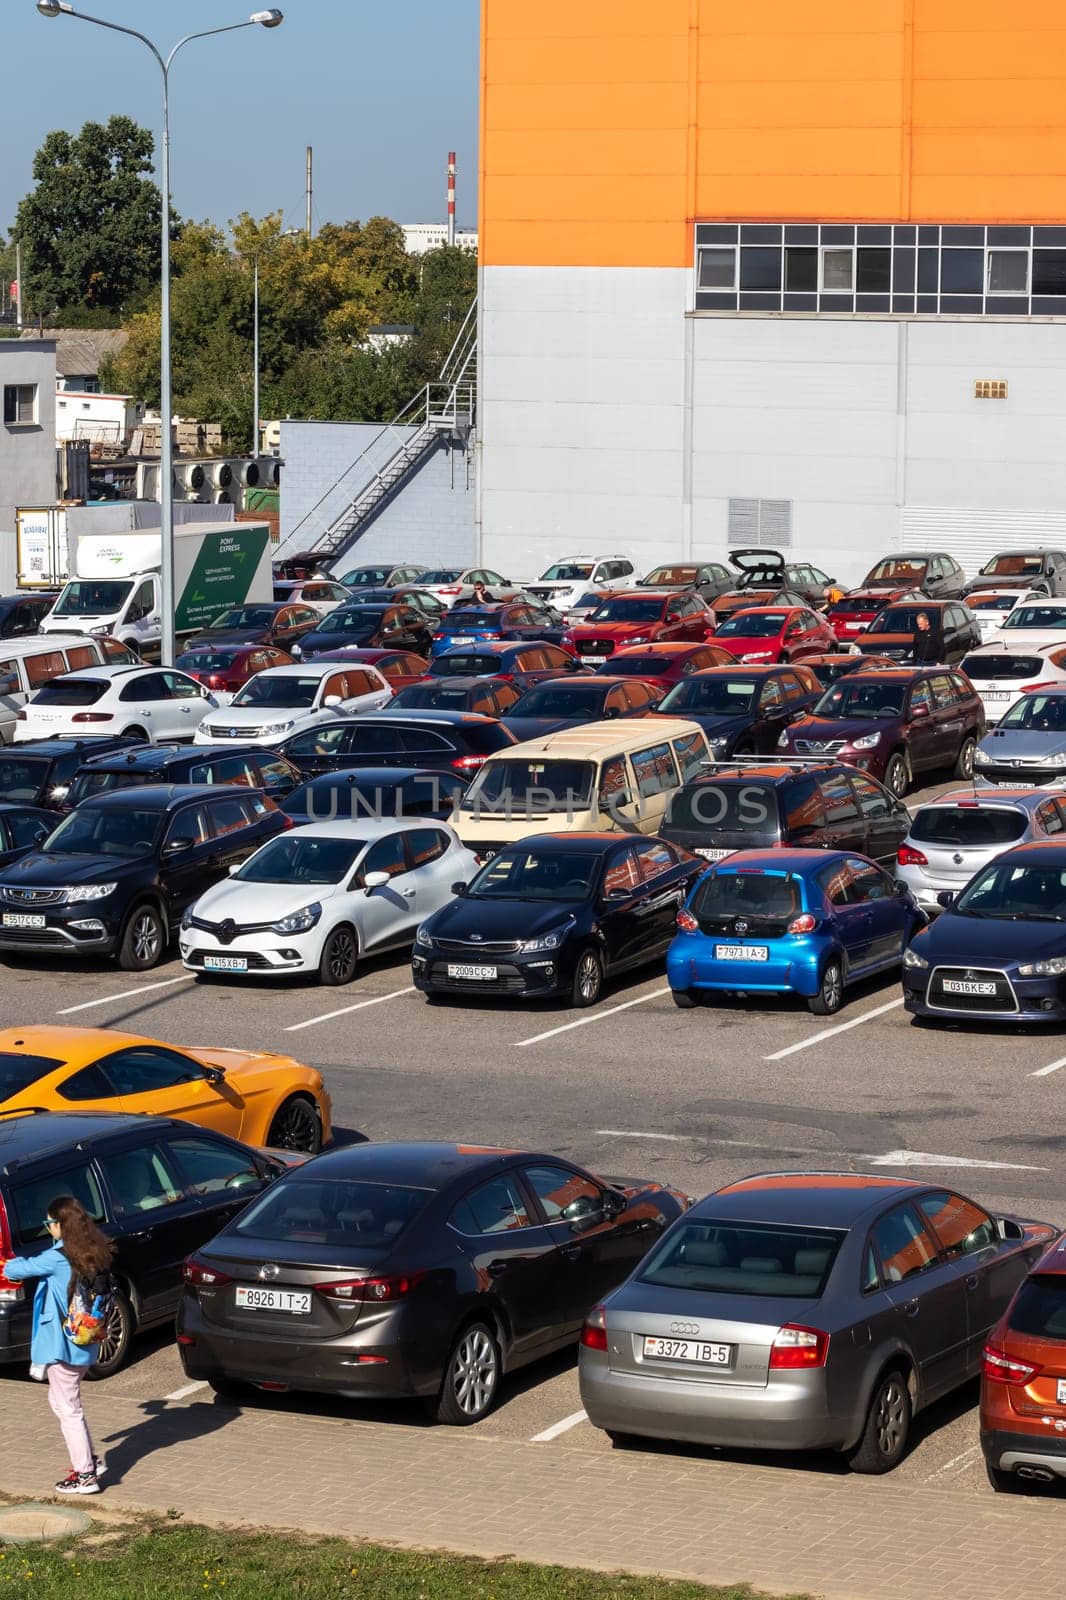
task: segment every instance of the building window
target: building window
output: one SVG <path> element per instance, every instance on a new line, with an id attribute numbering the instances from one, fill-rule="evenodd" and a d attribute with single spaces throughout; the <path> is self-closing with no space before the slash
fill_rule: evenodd
<path id="1" fill-rule="evenodd" d="M 827 292 L 841 292 L 852 293 L 854 286 L 854 251 L 850 248 L 825 248 L 822 252 L 822 289 Z"/>
<path id="2" fill-rule="evenodd" d="M 856 288 L 859 293 L 888 293 L 890 286 L 892 252 L 890 248 L 861 248 L 857 249 Z"/>
<path id="3" fill-rule="evenodd" d="M 818 251 L 816 247 L 794 247 L 785 249 L 785 292 L 816 292 L 818 287 Z"/>
<path id="4" fill-rule="evenodd" d="M 1033 295 L 1066 296 L 1066 249 L 1036 249 L 1033 256 Z"/>
<path id="5" fill-rule="evenodd" d="M 37 423 L 37 402 L 38 386 L 34 384 L 3 385 L 3 413 L 5 425 L 31 425 Z"/>
<path id="6" fill-rule="evenodd" d="M 736 289 L 736 264 L 737 252 L 734 247 L 717 247 L 713 248 L 703 248 L 699 251 L 698 288 L 716 290 L 720 289 L 731 290 Z"/>
<path id="7" fill-rule="evenodd" d="M 989 294 L 1029 294 L 1029 262 L 1028 251 L 1021 249 L 989 249 L 987 253 L 987 290 Z"/>

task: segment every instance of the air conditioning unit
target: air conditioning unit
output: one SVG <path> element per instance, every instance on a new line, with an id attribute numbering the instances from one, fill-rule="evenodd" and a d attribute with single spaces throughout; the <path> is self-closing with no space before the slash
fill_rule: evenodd
<path id="1" fill-rule="evenodd" d="M 233 503 L 233 497 L 229 490 L 225 488 L 215 488 L 212 494 L 212 503 L 219 505 L 227 505 Z"/>
<path id="2" fill-rule="evenodd" d="M 203 488 L 205 480 L 204 467 L 199 463 L 189 463 L 176 468 L 177 482 L 187 491 L 198 491 Z"/>
<path id="3" fill-rule="evenodd" d="M 160 496 L 160 467 L 158 463 L 140 462 L 136 468 L 135 491 L 137 500 L 157 501 Z"/>
<path id="4" fill-rule="evenodd" d="M 237 469 L 240 484 L 245 487 L 256 487 L 260 482 L 261 475 L 259 462 L 254 459 L 248 459 L 239 463 Z"/>
<path id="5" fill-rule="evenodd" d="M 271 420 L 261 424 L 262 448 L 265 452 L 276 454 L 280 452 L 281 444 L 281 420 Z"/>
<path id="6" fill-rule="evenodd" d="M 209 465 L 210 480 L 213 486 L 224 489 L 230 486 L 233 480 L 233 469 L 229 461 L 217 461 Z"/>

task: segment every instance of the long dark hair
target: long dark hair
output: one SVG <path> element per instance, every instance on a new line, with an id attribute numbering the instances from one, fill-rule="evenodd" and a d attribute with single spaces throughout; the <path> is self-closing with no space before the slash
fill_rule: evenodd
<path id="1" fill-rule="evenodd" d="M 115 1252 L 115 1245 L 103 1233 L 74 1196 L 60 1195 L 53 1199 L 48 1207 L 48 1216 L 60 1225 L 62 1248 L 72 1268 L 72 1290 L 77 1279 L 91 1284 L 98 1275 L 109 1268 Z"/>

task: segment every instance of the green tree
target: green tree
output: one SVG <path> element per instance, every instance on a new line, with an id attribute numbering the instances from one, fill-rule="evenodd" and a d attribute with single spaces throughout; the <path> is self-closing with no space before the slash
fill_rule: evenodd
<path id="1" fill-rule="evenodd" d="M 161 196 L 152 178 L 153 135 L 126 116 L 112 116 L 106 124 L 87 122 L 77 136 L 61 130 L 50 132 L 35 155 L 32 169 L 36 187 L 19 204 L 15 231 L 21 242 L 28 303 L 47 316 L 80 308 L 113 316 L 136 309 L 159 279 Z"/>

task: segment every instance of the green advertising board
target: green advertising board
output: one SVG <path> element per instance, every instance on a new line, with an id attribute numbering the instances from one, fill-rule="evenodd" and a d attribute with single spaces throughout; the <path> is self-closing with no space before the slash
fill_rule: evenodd
<path id="1" fill-rule="evenodd" d="M 191 571 L 178 600 L 175 611 L 175 631 L 180 634 L 208 626 L 220 613 L 245 601 L 269 540 L 269 530 L 266 526 L 233 524 L 232 530 L 208 534 L 201 544 Z"/>

